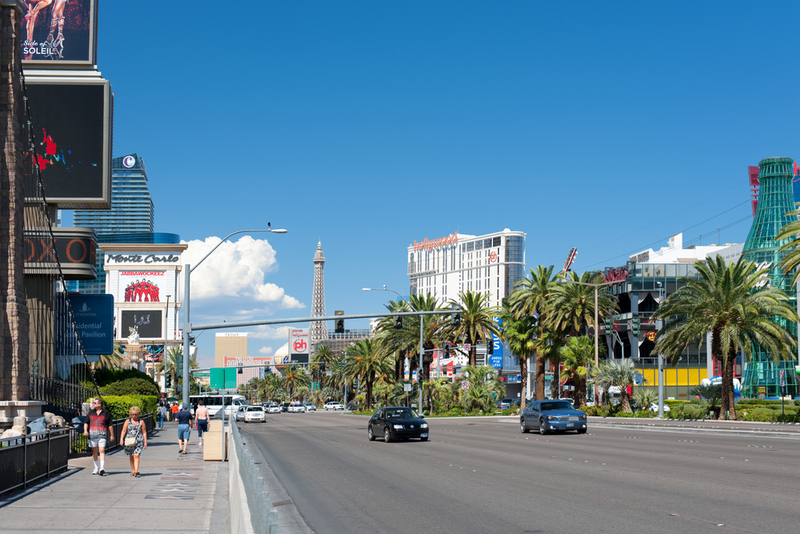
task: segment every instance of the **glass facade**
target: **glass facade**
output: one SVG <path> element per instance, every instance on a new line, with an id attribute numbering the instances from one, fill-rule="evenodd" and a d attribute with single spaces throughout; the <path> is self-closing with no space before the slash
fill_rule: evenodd
<path id="1" fill-rule="evenodd" d="M 792 167 L 793 161 L 789 158 L 768 158 L 759 162 L 759 196 L 755 217 L 743 249 L 743 257 L 769 270 L 769 285 L 784 290 L 792 299 L 793 306 L 797 307 L 796 292 L 790 284 L 794 272 L 783 273 L 779 263 L 785 254 L 778 249 L 790 240 L 776 241 L 775 237 L 785 225 L 798 219 L 787 214 L 795 209 L 792 186 L 794 171 Z M 797 377 L 794 371 L 795 355 L 784 361 L 756 346 L 751 361 L 747 364 L 743 382 L 743 394 L 750 397 L 766 396 L 776 397 L 781 395 L 780 372 L 784 372 L 786 383 L 786 393 L 796 397 L 798 393 Z M 792 333 L 793 338 L 797 339 L 797 324 L 780 318 L 774 320 Z"/>
<path id="2" fill-rule="evenodd" d="M 149 192 L 147 175 L 144 163 L 136 153 L 112 159 L 111 210 L 75 210 L 73 218 L 74 225 L 78 227 L 92 227 L 97 234 L 141 233 L 152 233 L 154 229 L 154 206 Z"/>

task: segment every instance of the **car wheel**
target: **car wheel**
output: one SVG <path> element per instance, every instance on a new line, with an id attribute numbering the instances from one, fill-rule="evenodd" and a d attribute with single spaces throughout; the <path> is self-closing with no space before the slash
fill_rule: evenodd
<path id="1" fill-rule="evenodd" d="M 368 429 L 368 437 L 369 441 L 373 441 L 375 440 L 375 436 L 372 429 L 371 424 Z"/>
<path id="2" fill-rule="evenodd" d="M 539 424 L 539 431 L 541 435 L 546 435 L 547 433 L 546 424 L 544 420 L 545 419 L 540 419 Z"/>
<path id="3" fill-rule="evenodd" d="M 424 442 L 424 441 L 428 441 L 429 438 L 427 437 L 421 437 L 420 440 Z"/>
<path id="4" fill-rule="evenodd" d="M 523 419 L 520 422 L 520 429 L 521 433 L 529 433 L 529 429 L 526 426 Z"/>
<path id="5" fill-rule="evenodd" d="M 387 444 L 388 443 L 391 441 L 391 434 L 389 429 L 387 428 L 385 428 L 384 433 L 384 440 Z"/>

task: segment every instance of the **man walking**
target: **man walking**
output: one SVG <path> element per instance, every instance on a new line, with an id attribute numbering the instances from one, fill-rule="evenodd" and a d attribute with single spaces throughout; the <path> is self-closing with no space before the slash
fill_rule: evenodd
<path id="1" fill-rule="evenodd" d="M 189 443 L 191 424 L 193 417 L 191 413 L 188 409 L 188 405 L 184 402 L 181 409 L 175 416 L 175 418 L 178 423 L 179 453 L 187 454 L 186 450 Z"/>
<path id="2" fill-rule="evenodd" d="M 105 450 L 107 443 L 114 440 L 111 413 L 103 407 L 103 401 L 100 397 L 91 400 L 92 409 L 87 416 L 84 425 L 84 435 L 88 437 L 88 441 L 89 445 L 92 449 L 92 455 L 94 464 L 93 475 L 105 476 L 104 464 L 105 460 Z M 98 467 L 98 457 L 100 462 Z"/>

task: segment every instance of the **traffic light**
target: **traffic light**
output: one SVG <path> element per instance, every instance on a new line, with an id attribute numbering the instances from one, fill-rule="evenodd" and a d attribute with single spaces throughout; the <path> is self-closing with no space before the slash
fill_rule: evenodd
<path id="1" fill-rule="evenodd" d="M 452 326 L 457 328 L 461 326 L 461 313 L 459 312 L 455 312 L 451 314 L 451 326 Z"/>
<path id="2" fill-rule="evenodd" d="M 167 373 L 165 379 L 165 388 L 169 389 L 170 388 L 172 387 L 172 378 L 171 374 Z"/>
<path id="3" fill-rule="evenodd" d="M 344 332 L 344 319 L 336 319 L 335 322 L 335 333 L 343 334 Z"/>
<path id="4" fill-rule="evenodd" d="M 632 335 L 637 336 L 640 334 L 640 325 L 641 323 L 639 318 L 635 316 L 632 320 L 632 327 L 631 331 Z"/>
<path id="5" fill-rule="evenodd" d="M 447 341 L 445 342 L 444 343 L 444 352 L 445 358 L 449 358 L 450 356 L 451 342 Z"/>
<path id="6" fill-rule="evenodd" d="M 395 316 L 394 321 L 394 329 L 397 330 L 402 330 L 403 328 L 403 317 L 401 316 Z"/>
<path id="7" fill-rule="evenodd" d="M 609 316 L 605 318 L 605 326 L 606 332 L 609 332 L 613 330 L 614 323 L 613 318 L 614 317 Z"/>
<path id="8" fill-rule="evenodd" d="M 487 341 L 487 353 L 491 356 L 494 352 L 494 339 L 490 336 Z"/>

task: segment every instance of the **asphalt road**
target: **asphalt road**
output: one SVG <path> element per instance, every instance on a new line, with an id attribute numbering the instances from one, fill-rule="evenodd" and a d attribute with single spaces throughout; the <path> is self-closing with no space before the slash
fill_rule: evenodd
<path id="1" fill-rule="evenodd" d="M 783 533 L 800 531 L 798 460 L 800 434 L 756 432 L 736 424 L 715 425 L 713 429 L 651 427 L 590 424 L 587 435 L 567 434 L 548 435 L 520 434 L 517 418 L 428 418 L 432 434 L 429 442 L 368 442 L 365 417 L 319 412 L 315 413 L 270 415 L 267 424 L 239 425 L 244 432 L 249 433 L 311 529 L 319 533 L 404 532 L 593 533 L 684 533 L 729 532 Z"/>

